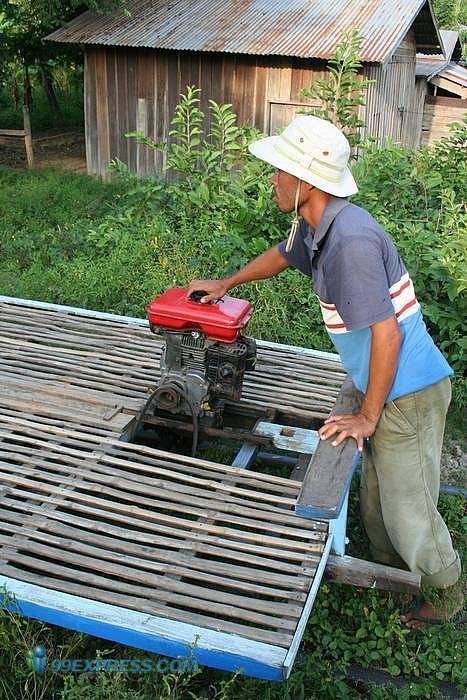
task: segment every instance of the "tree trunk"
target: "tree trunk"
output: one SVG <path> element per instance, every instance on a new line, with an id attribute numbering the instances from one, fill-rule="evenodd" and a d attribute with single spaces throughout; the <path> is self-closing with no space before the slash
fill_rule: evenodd
<path id="1" fill-rule="evenodd" d="M 23 99 L 23 103 L 26 108 L 29 113 L 32 105 L 32 91 L 30 79 L 29 74 L 28 65 L 24 62 L 24 80 Z"/>
<path id="2" fill-rule="evenodd" d="M 28 167 L 31 168 L 34 166 L 34 159 L 32 138 L 30 118 L 30 107 L 32 103 L 32 95 L 31 86 L 27 64 L 24 64 L 24 79 L 23 102 L 23 121 L 25 136 L 25 145 Z"/>
<path id="3" fill-rule="evenodd" d="M 64 117 L 54 89 L 52 77 L 48 68 L 42 65 L 39 70 L 41 70 L 42 82 L 49 104 L 56 118 L 57 123 L 60 127 L 64 125 Z"/>

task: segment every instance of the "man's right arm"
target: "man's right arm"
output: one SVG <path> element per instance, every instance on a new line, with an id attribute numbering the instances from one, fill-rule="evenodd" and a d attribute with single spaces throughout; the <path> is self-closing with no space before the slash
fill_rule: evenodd
<path id="1" fill-rule="evenodd" d="M 274 246 L 255 258 L 242 268 L 228 277 L 216 280 L 193 280 L 190 284 L 187 291 L 187 297 L 195 291 L 202 290 L 206 291 L 208 294 L 202 298 L 202 303 L 207 303 L 218 299 L 225 295 L 232 288 L 255 280 L 266 279 L 275 276 L 287 268 L 290 265 L 280 252 L 278 246 Z"/>

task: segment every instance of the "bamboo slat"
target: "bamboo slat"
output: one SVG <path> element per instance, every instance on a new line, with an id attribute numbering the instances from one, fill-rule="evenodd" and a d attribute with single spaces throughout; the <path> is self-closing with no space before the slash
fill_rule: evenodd
<path id="1" fill-rule="evenodd" d="M 31 398 L 20 378 L 27 371 L 27 386 L 47 392 L 49 388 L 58 391 L 65 385 L 68 402 L 84 397 L 88 401 L 120 403 L 128 424 L 146 401 L 149 388 L 158 381 L 162 342 L 151 333 L 144 323 L 129 323 L 74 313 L 64 313 L 48 308 L 28 307 L 2 301 L 0 305 L 0 384 L 10 387 L 8 395 L 5 389 L 2 405 L 24 411 L 24 405 Z M 295 349 L 259 343 L 257 370 L 245 378 L 242 402 L 245 406 L 268 407 L 308 419 L 315 417 L 322 418 L 329 415 L 344 377 L 341 365 L 334 359 L 306 354 Z M 59 418 L 59 409 L 55 412 L 47 405 L 47 415 L 51 418 Z M 94 418 L 95 427 L 104 428 L 102 415 Z M 121 414 L 114 419 L 116 429 L 122 418 Z M 17 388 L 16 396 L 11 396 L 12 384 Z"/>

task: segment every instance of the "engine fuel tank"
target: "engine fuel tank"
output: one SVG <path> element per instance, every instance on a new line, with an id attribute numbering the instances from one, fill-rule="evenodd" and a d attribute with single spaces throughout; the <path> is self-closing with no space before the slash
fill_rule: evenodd
<path id="1" fill-rule="evenodd" d="M 182 331 L 191 329 L 199 331 L 210 339 L 227 343 L 233 343 L 237 338 L 241 330 L 246 326 L 252 315 L 252 305 L 247 301 L 226 295 L 214 303 L 203 304 L 186 298 L 187 288 L 176 287 L 167 290 L 149 303 L 147 309 L 150 326 L 153 331 L 163 330 Z"/>

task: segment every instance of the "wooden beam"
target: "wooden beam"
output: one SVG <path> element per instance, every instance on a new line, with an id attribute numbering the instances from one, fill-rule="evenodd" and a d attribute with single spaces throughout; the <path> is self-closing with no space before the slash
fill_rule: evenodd
<path id="1" fill-rule="evenodd" d="M 321 519 L 333 519 L 337 518 L 342 507 L 354 471 L 359 459 L 356 442 L 353 438 L 348 438 L 334 448 L 330 441 L 320 441 L 316 450 L 308 465 L 304 478 L 302 488 L 295 507 L 297 514 L 306 517 Z M 344 382 L 331 414 L 342 413 L 354 414 L 360 409 L 362 394 L 356 390 L 351 380 L 347 378 Z"/>
<path id="2" fill-rule="evenodd" d="M 426 95 L 425 100 L 427 104 L 439 105 L 461 109 L 467 109 L 467 99 L 461 99 L 457 97 L 435 96 L 430 95 Z"/>
<path id="3" fill-rule="evenodd" d="M 137 611 L 78 596 L 0 575 L 0 607 L 3 603 L 3 588 L 15 600 L 5 604 L 9 610 L 46 623 L 56 625 L 160 655 L 196 659 L 200 664 L 227 671 L 242 669 L 245 674 L 267 680 L 283 681 L 283 664 L 288 650 L 267 643 L 250 640 L 237 635 L 199 627 L 183 622 Z"/>
<path id="4" fill-rule="evenodd" d="M 417 593 L 420 588 L 420 575 L 407 571 L 372 562 L 367 561 L 349 556 L 339 556 L 331 555 L 328 560 L 324 576 L 331 581 L 366 588 L 372 588 L 396 592 L 404 592 Z"/>
<path id="5" fill-rule="evenodd" d="M 431 83 L 447 91 L 458 95 L 460 98 L 465 99 L 467 96 L 467 88 L 461 85 L 456 83 L 452 80 L 438 76 L 429 79 Z"/>
<path id="6" fill-rule="evenodd" d="M 28 168 L 33 168 L 34 164 L 34 159 L 32 138 L 30 118 L 29 107 L 25 104 L 23 104 L 23 118 L 25 137 L 24 135 L 25 142 L 25 146 L 26 154 L 27 158 Z"/>
<path id="7" fill-rule="evenodd" d="M 24 139 L 25 133 L 24 128 L 23 130 L 1 129 L 0 130 L 0 136 L 7 136 L 19 138 Z"/>

